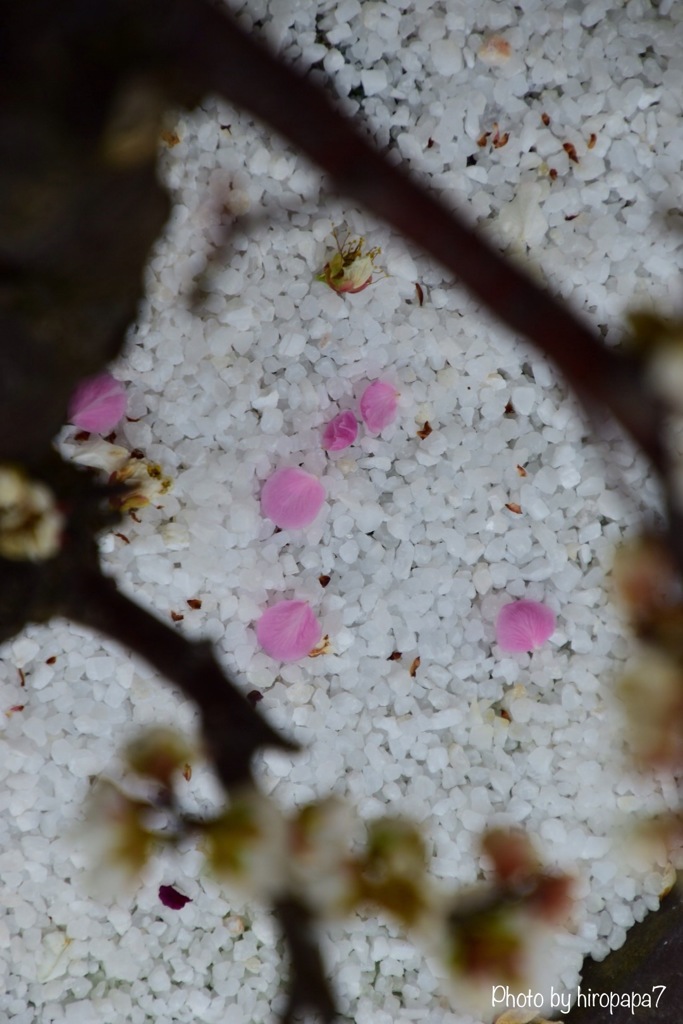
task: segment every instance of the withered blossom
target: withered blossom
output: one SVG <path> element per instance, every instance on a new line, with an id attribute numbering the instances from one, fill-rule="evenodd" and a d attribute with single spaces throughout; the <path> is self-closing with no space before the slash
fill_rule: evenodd
<path id="1" fill-rule="evenodd" d="M 377 247 L 365 250 L 365 240 L 363 236 L 352 238 L 347 235 L 343 242 L 339 241 L 336 229 L 333 233 L 338 250 L 329 262 L 325 264 L 322 273 L 315 279 L 325 283 L 336 292 L 342 294 L 346 293 L 355 294 L 367 288 L 373 281 L 373 276 L 376 270 L 375 260 L 381 253 L 381 248 Z"/>

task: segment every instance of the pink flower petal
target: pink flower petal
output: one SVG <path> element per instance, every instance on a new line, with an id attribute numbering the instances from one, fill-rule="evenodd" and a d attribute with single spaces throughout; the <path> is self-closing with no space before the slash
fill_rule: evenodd
<path id="1" fill-rule="evenodd" d="M 358 426 L 356 418 L 352 412 L 347 410 L 341 413 L 328 423 L 323 433 L 322 447 L 331 452 L 341 451 L 355 442 L 358 432 Z"/>
<path id="2" fill-rule="evenodd" d="M 107 433 L 117 425 L 125 413 L 127 400 L 124 385 L 106 372 L 82 380 L 71 395 L 68 410 L 68 421 L 83 430 L 99 433 Z"/>
<path id="3" fill-rule="evenodd" d="M 397 393 L 394 387 L 387 382 L 380 380 L 374 380 L 365 390 L 360 400 L 360 413 L 365 424 L 371 432 L 378 433 L 391 423 L 397 416 Z"/>
<path id="4" fill-rule="evenodd" d="M 496 636 L 498 644 L 505 652 L 518 652 L 531 651 L 545 643 L 556 629 L 556 617 L 552 610 L 545 605 L 538 602 L 527 600 L 519 600 L 506 605 L 500 610 L 496 624 Z"/>
<path id="5" fill-rule="evenodd" d="M 304 601 L 286 600 L 278 603 L 265 611 L 256 625 L 256 633 L 259 644 L 268 655 L 275 659 L 286 662 L 298 660 L 307 656 L 322 637 L 322 629 L 308 603 Z"/>
<path id="6" fill-rule="evenodd" d="M 161 885 L 158 892 L 159 898 L 163 905 L 171 909 L 178 910 L 182 909 L 187 903 L 192 901 L 191 898 L 180 893 L 174 886 L 168 885 Z"/>
<path id="7" fill-rule="evenodd" d="M 299 529 L 310 525 L 319 513 L 326 496 L 324 487 L 317 478 L 299 468 L 293 467 L 286 467 L 276 471 L 266 482 L 261 493 L 261 513 L 282 529 Z"/>

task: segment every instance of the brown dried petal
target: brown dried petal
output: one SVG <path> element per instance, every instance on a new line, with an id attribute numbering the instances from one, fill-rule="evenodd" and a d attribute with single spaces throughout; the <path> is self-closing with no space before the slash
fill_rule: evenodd
<path id="1" fill-rule="evenodd" d="M 325 634 L 315 647 L 312 648 L 308 655 L 308 657 L 312 658 L 331 653 L 332 649 L 330 641 L 329 635 Z"/>
<path id="2" fill-rule="evenodd" d="M 162 130 L 160 134 L 161 140 L 170 148 L 172 148 L 180 143 L 180 138 L 177 132 L 169 130 Z"/>
<path id="3" fill-rule="evenodd" d="M 577 164 L 580 162 L 577 154 L 575 146 L 570 142 L 565 142 L 562 147 L 567 154 L 568 158 L 573 162 Z"/>

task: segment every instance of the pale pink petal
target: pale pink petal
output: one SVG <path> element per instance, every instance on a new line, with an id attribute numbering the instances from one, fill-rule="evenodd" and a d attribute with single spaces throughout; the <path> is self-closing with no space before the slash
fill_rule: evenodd
<path id="1" fill-rule="evenodd" d="M 259 644 L 268 655 L 277 660 L 288 662 L 306 657 L 322 637 L 322 629 L 308 603 L 304 601 L 285 600 L 269 608 L 263 613 L 256 626 L 256 633 Z"/>
<path id="2" fill-rule="evenodd" d="M 297 467 L 285 467 L 278 470 L 266 481 L 261 493 L 261 510 L 263 515 L 282 529 L 299 529 L 310 525 L 319 513 L 326 496 L 324 487 L 317 478 Z"/>
<path id="3" fill-rule="evenodd" d="M 545 605 L 538 602 L 527 600 L 519 600 L 506 605 L 500 610 L 496 624 L 496 637 L 499 645 L 505 652 L 518 652 L 531 651 L 545 643 L 556 629 L 556 618 L 552 610 Z"/>
<path id="4" fill-rule="evenodd" d="M 380 380 L 374 380 L 365 390 L 360 400 L 360 412 L 367 429 L 374 433 L 378 433 L 391 423 L 397 416 L 397 393 L 394 387 L 387 382 Z"/>
<path id="5" fill-rule="evenodd" d="M 355 442 L 358 432 L 358 425 L 354 414 L 348 410 L 341 413 L 328 423 L 323 433 L 322 447 L 328 451 L 335 452 L 343 450 Z"/>
<path id="6" fill-rule="evenodd" d="M 99 433 L 107 433 L 117 425 L 125 413 L 127 400 L 123 384 L 106 372 L 82 380 L 71 395 L 68 411 L 69 422 L 83 430 Z"/>

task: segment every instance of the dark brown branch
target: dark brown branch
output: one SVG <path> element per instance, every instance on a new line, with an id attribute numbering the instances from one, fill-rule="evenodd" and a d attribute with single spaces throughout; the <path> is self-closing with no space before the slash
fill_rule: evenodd
<path id="1" fill-rule="evenodd" d="M 282 1018 L 282 1024 L 292 1024 L 308 1011 L 318 1014 L 327 1024 L 337 1018 L 337 1012 L 326 980 L 318 946 L 313 931 L 314 922 L 311 913 L 300 901 L 290 898 L 276 903 L 274 913 L 280 924 L 291 958 L 288 1003 Z"/>
<path id="2" fill-rule="evenodd" d="M 163 675 L 176 684 L 187 698 L 195 702 L 199 709 L 207 755 L 211 760 L 225 788 L 251 780 L 250 759 L 257 750 L 265 746 L 289 750 L 299 749 L 296 744 L 280 736 L 251 706 L 216 660 L 208 643 L 191 641 L 174 631 L 117 590 L 113 581 L 96 572 L 87 572 L 73 579 L 68 600 L 63 605 L 63 614 L 110 637 L 142 657 Z"/>
<path id="3" fill-rule="evenodd" d="M 173 49 L 177 68 L 202 92 L 213 91 L 256 115 L 304 151 L 311 159 L 330 174 L 341 191 L 358 200 L 442 263 L 513 331 L 526 336 L 553 360 L 582 398 L 607 407 L 662 474 L 666 467 L 659 410 L 644 386 L 639 363 L 606 347 L 584 322 L 472 230 L 461 217 L 427 193 L 402 170 L 391 165 L 349 120 L 340 115 L 324 92 L 274 58 L 227 17 L 207 6 L 196 5 L 189 0 L 177 0 L 162 45 Z"/>

